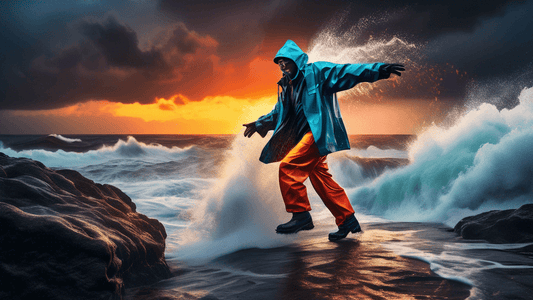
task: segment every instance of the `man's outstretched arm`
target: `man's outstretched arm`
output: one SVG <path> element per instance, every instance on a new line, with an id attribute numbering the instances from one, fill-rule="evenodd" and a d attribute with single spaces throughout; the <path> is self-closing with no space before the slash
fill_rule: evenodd
<path id="1" fill-rule="evenodd" d="M 244 134 L 244 136 L 249 138 L 256 132 L 260 134 L 264 138 L 269 130 L 271 130 L 275 128 L 279 112 L 279 102 L 277 102 L 271 112 L 266 115 L 261 116 L 257 121 L 249 123 L 243 124 L 246 128 Z"/>
<path id="2" fill-rule="evenodd" d="M 382 79 L 389 78 L 391 74 L 401 75 L 400 72 L 405 70 L 404 66 L 400 64 L 386 64 L 382 63 L 364 64 L 336 64 L 320 62 L 317 66 L 321 67 L 324 75 L 323 87 L 323 91 L 333 93 L 349 89 L 361 82 L 373 82 Z"/>

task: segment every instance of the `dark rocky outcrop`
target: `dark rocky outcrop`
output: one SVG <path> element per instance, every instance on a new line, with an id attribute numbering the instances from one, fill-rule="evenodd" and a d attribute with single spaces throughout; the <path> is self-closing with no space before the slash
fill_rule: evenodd
<path id="1" fill-rule="evenodd" d="M 517 209 L 504 210 L 500 211 L 490 211 L 477 215 L 464 218 L 454 227 L 454 231 L 466 239 L 481 239 L 493 243 L 526 243 L 533 242 L 533 204 L 526 204 Z"/>
<path id="2" fill-rule="evenodd" d="M 121 299 L 125 288 L 149 284 L 170 277 L 170 271 L 164 258 L 166 231 L 160 222 L 136 212 L 136 206 L 128 196 L 114 186 L 97 184 L 73 170 L 51 170 L 38 161 L 20 158 L 11 158 L 0 152 L 0 299 Z"/>

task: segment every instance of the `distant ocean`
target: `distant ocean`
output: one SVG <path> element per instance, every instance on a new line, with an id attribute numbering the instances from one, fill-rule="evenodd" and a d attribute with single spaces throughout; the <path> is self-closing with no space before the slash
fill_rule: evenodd
<path id="1" fill-rule="evenodd" d="M 533 113 L 523 103 L 513 110 L 500 112 L 490 105 L 483 105 L 467 114 L 449 128 L 433 127 L 418 135 L 350 135 L 351 150 L 338 152 L 328 156 L 328 162 L 332 175 L 346 190 L 365 231 L 360 235 L 347 238 L 360 244 L 327 243 L 327 232 L 335 229 L 334 220 L 309 184 L 308 188 L 316 230 L 289 236 L 275 234 L 274 228 L 291 217 L 284 210 L 277 182 L 278 164 L 264 165 L 257 160 L 266 140 L 256 135 L 250 139 L 234 135 L 0 135 L 0 151 L 12 157 L 25 157 L 37 160 L 54 169 L 74 169 L 95 182 L 115 185 L 132 198 L 140 212 L 163 223 L 168 233 L 166 258 L 179 275 L 150 290 L 137 290 L 135 299 L 181 299 L 177 295 L 188 295 L 195 300 L 208 295 L 214 299 L 244 299 L 252 293 L 256 299 L 269 299 L 274 292 L 268 282 L 282 282 L 290 277 L 284 268 L 273 270 L 273 266 L 294 260 L 279 257 L 312 257 L 319 247 L 333 248 L 348 247 L 355 253 L 364 252 L 365 246 L 371 244 L 381 251 L 391 251 L 399 256 L 425 262 L 434 274 L 466 286 L 471 299 L 528 299 L 533 288 L 533 258 L 515 254 L 512 250 L 526 245 L 489 244 L 481 241 L 466 242 L 449 230 L 463 217 L 492 209 L 517 208 L 523 204 L 532 202 L 533 182 Z M 323 268 L 320 276 L 313 273 L 297 284 L 309 288 L 312 281 L 336 276 L 330 267 L 342 268 L 334 262 L 316 261 L 317 268 Z M 386 288 L 376 288 L 375 294 L 369 293 L 367 299 L 392 299 L 403 295 L 410 299 L 417 294 L 399 292 L 398 284 L 390 283 L 389 297 Z M 331 291 L 331 285 L 324 283 L 306 293 L 321 299 L 345 298 Z M 359 258 L 358 265 L 367 264 L 365 270 L 376 271 L 371 262 L 385 259 L 377 254 L 366 259 Z M 299 296 L 289 288 L 279 292 L 287 299 Z M 351 265 L 354 271 L 360 267 Z"/>

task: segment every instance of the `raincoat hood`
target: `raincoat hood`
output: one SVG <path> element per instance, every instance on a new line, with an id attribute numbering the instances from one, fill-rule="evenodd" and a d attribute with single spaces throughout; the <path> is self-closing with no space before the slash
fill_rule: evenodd
<path id="1" fill-rule="evenodd" d="M 308 61 L 308 55 L 301 50 L 294 41 L 288 39 L 282 48 L 278 51 L 273 61 L 276 63 L 278 58 L 286 58 L 290 59 L 295 62 L 299 70 L 303 70 Z"/>

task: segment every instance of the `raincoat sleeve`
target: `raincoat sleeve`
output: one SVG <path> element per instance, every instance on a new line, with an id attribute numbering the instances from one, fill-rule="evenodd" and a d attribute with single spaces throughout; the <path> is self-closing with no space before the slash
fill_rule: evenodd
<path id="1" fill-rule="evenodd" d="M 270 130 L 276 129 L 275 128 L 278 118 L 280 108 L 279 105 L 279 100 L 274 107 L 271 112 L 258 118 L 258 119 L 255 123 L 256 129 L 259 134 L 263 136 Z"/>
<path id="2" fill-rule="evenodd" d="M 321 70 L 324 79 L 322 87 L 324 92 L 329 93 L 334 93 L 352 88 L 358 83 L 363 82 L 373 82 L 379 80 L 379 69 L 383 63 L 374 63 L 370 64 L 325 64 Z"/>

